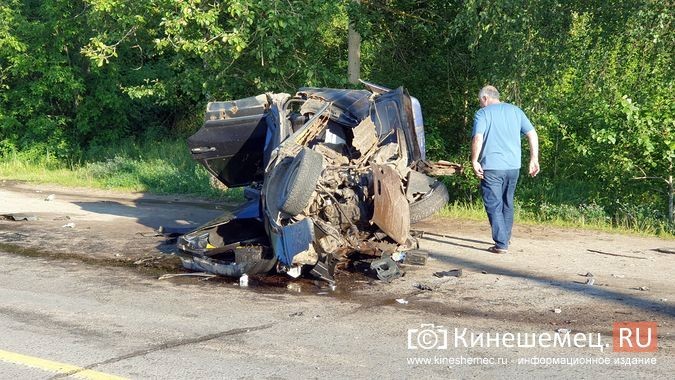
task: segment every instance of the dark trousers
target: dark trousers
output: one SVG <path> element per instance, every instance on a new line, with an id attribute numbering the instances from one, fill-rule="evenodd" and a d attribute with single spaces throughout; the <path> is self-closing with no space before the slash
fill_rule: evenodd
<path id="1" fill-rule="evenodd" d="M 514 215 L 514 196 L 519 174 L 519 169 L 511 170 L 484 170 L 484 177 L 480 184 L 483 200 L 492 230 L 492 237 L 497 248 L 502 249 L 508 248 L 512 230 Z"/>

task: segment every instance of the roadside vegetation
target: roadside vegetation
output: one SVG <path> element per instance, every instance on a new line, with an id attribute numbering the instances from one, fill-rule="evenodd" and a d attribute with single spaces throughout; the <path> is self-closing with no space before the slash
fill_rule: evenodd
<path id="1" fill-rule="evenodd" d="M 268 91 L 291 93 L 301 86 L 356 87 L 347 81 L 347 31 L 350 21 L 361 36 L 361 78 L 390 87 L 405 86 L 423 105 L 429 158 L 468 164 L 471 122 L 478 105 L 476 91 L 488 82 L 499 87 L 503 100 L 522 106 L 540 133 L 542 173 L 534 180 L 523 176 L 517 195 L 519 220 L 604 228 L 622 228 L 654 234 L 674 234 L 675 95 L 673 2 L 653 0 L 540 0 L 487 1 L 439 0 L 302 1 L 234 0 L 207 2 L 77 0 L 4 0 L 0 5 L 0 146 L 0 177 L 161 193 L 180 193 L 211 197 L 241 196 L 241 192 L 225 192 L 211 188 L 208 174 L 191 160 L 183 141 L 200 126 L 206 101 L 244 98 Z M 476 178 L 468 175 L 444 179 L 453 198 L 446 214 L 483 217 Z"/>
<path id="2" fill-rule="evenodd" d="M 3 158 L 0 162 L 0 177 L 15 180 L 40 183 L 49 183 L 73 187 L 87 187 L 159 194 L 179 194 L 214 199 L 236 200 L 243 199 L 243 192 L 239 189 L 228 189 L 212 186 L 211 175 L 191 158 L 184 140 L 168 140 L 139 144 L 131 139 L 114 147 L 98 147 L 87 152 L 79 160 L 66 162 L 57 159 L 47 151 L 43 152 L 21 152 Z"/>

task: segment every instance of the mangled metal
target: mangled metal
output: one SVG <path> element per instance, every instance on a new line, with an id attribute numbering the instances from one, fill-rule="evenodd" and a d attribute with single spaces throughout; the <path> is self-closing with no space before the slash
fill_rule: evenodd
<path id="1" fill-rule="evenodd" d="M 375 271 L 377 277 L 381 280 L 388 282 L 392 280 L 401 276 L 401 271 L 397 264 L 388 256 L 375 260 L 371 262 L 370 267 L 371 270 Z"/>
<path id="2" fill-rule="evenodd" d="M 462 173 L 462 166 L 458 164 L 445 161 L 441 160 L 436 162 L 432 162 L 421 160 L 417 166 L 417 169 L 426 174 L 433 176 L 445 176 L 457 174 Z"/>
<path id="3" fill-rule="evenodd" d="M 400 244 L 405 244 L 409 236 L 410 224 L 409 205 L 404 193 L 400 179 L 396 170 L 388 166 L 380 165 L 373 165 L 372 169 L 374 192 L 374 212 L 372 220 L 384 232 L 395 241 Z"/>
<path id="4" fill-rule="evenodd" d="M 352 145 L 356 151 L 357 151 L 361 154 L 361 158 L 356 163 L 363 163 L 368 157 L 367 153 L 374 149 L 378 142 L 374 122 L 369 118 L 361 121 L 357 126 L 353 128 L 353 132 L 354 136 L 352 141 Z"/>
<path id="5" fill-rule="evenodd" d="M 248 186 L 247 195 L 248 202 L 229 216 L 209 223 L 180 238 L 178 243 L 179 253 L 187 268 L 236 277 L 244 273 L 262 273 L 273 268 L 296 277 L 306 266 L 314 276 L 332 282 L 336 267 L 346 266 L 351 257 L 368 260 L 380 278 L 393 279 L 399 269 L 389 255 L 418 247 L 410 231 L 410 224 L 435 212 L 447 201 L 447 191 L 442 183 L 427 176 L 422 169 L 434 168 L 434 164 L 424 161 L 424 135 L 419 106 L 402 88 L 385 92 L 379 86 L 376 91 L 303 88 L 293 96 L 286 94 L 271 94 L 229 102 L 209 103 L 205 126 L 188 140 L 194 157 L 227 186 Z"/>

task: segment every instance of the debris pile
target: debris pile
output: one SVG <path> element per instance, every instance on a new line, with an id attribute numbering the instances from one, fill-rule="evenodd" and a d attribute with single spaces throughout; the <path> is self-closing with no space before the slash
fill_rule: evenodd
<path id="1" fill-rule="evenodd" d="M 381 280 L 388 281 L 401 276 L 398 262 L 425 265 L 426 255 L 417 250 L 418 244 L 410 229 L 410 224 L 432 215 L 448 201 L 448 193 L 444 185 L 427 174 L 446 175 L 461 172 L 461 166 L 445 162 L 426 162 L 422 119 L 416 119 L 411 99 L 404 89 L 388 90 L 367 85 L 371 91 L 305 88 L 292 96 L 287 94 L 268 94 L 236 101 L 209 103 L 205 126 L 188 140 L 193 156 L 227 186 L 248 186 L 245 195 L 250 201 L 231 216 L 218 219 L 178 239 L 179 252 L 186 268 L 236 277 L 246 274 L 263 273 L 273 268 L 297 278 L 306 266 L 315 277 L 334 282 L 335 269 L 366 263 L 365 268 Z M 250 168 L 250 172 L 242 173 L 242 168 Z"/>

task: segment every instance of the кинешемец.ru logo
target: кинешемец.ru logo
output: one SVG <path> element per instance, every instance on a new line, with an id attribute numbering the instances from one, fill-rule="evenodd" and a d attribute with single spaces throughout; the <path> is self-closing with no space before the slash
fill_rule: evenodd
<path id="1" fill-rule="evenodd" d="M 615 322 L 613 325 L 613 352 L 655 352 L 657 349 L 657 322 Z"/>
<path id="2" fill-rule="evenodd" d="M 498 348 L 561 348 L 565 347 L 586 348 L 596 348 L 602 351 L 610 347 L 609 343 L 603 342 L 603 334 L 565 331 L 559 330 L 553 333 L 549 332 L 479 332 L 471 331 L 466 328 L 455 328 L 449 332 L 447 328 L 431 323 L 429 324 L 421 324 L 419 328 L 408 329 L 407 336 L 407 348 L 413 350 L 447 350 L 450 343 L 455 348 L 493 347 Z M 613 326 L 613 333 L 612 346 L 614 352 L 657 352 L 657 322 L 616 322 Z"/>

